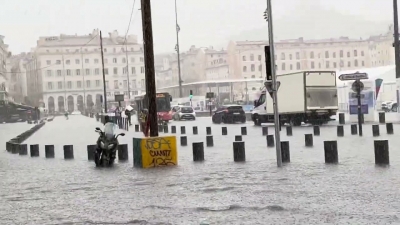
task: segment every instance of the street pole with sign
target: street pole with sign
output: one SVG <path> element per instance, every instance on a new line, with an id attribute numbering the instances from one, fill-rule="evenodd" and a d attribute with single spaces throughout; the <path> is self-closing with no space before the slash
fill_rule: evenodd
<path id="1" fill-rule="evenodd" d="M 362 107 L 361 100 L 361 93 L 364 88 L 364 83 L 360 81 L 363 79 L 368 79 L 368 75 L 367 73 L 363 73 L 355 72 L 357 73 L 349 74 L 343 74 L 338 77 L 342 81 L 347 81 L 354 80 L 353 84 L 352 85 L 352 90 L 356 93 L 357 101 L 357 108 L 358 122 L 359 132 L 359 136 L 363 135 L 362 127 L 363 119 Z"/>

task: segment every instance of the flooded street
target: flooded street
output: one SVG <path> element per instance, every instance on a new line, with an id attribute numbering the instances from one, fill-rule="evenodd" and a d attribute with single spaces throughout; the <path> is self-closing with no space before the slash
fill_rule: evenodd
<path id="1" fill-rule="evenodd" d="M 0 197 L 0 224 L 201 224 L 284 224 L 400 224 L 397 214 L 400 210 L 400 203 L 395 196 L 400 196 L 400 154 L 397 150 L 400 126 L 395 125 L 395 135 L 387 136 L 383 126 L 381 126 L 381 137 L 374 139 L 389 139 L 391 167 L 379 167 L 374 165 L 373 139 L 370 125 L 365 125 L 365 137 L 351 136 L 349 126 L 345 126 L 345 138 L 336 138 L 336 126 L 321 127 L 321 137 L 314 137 L 314 148 L 304 148 L 304 133 L 312 133 L 312 127 L 297 127 L 293 129 L 293 137 L 287 137 L 282 129 L 282 140 L 290 140 L 291 162 L 282 168 L 276 168 L 275 148 L 267 148 L 259 127 L 247 123 L 248 135 L 242 137 L 246 144 L 246 163 L 233 163 L 232 143 L 235 135 L 240 134 L 240 124 L 230 125 L 212 125 L 215 147 L 205 149 L 205 163 L 192 163 L 192 154 L 191 143 L 195 141 L 205 141 L 205 127 L 211 125 L 209 118 L 200 118 L 195 122 L 173 122 L 169 125 L 185 126 L 188 134 L 188 147 L 179 147 L 179 165 L 175 167 L 150 169 L 141 169 L 133 168 L 131 141 L 132 137 L 141 134 L 130 131 L 119 143 L 129 143 L 129 162 L 118 163 L 111 169 L 95 169 L 94 162 L 87 162 L 86 145 L 94 143 L 97 134 L 93 131 L 95 126 L 101 126 L 94 119 L 78 116 L 72 117 L 67 121 L 60 117 L 49 123 L 25 142 L 29 144 L 40 144 L 41 157 L 35 158 L 10 154 L 1 150 L 0 157 L 1 188 Z M 339 165 L 328 165 L 324 163 L 323 140 L 338 140 Z M 74 144 L 75 160 L 64 161 L 60 145 Z M 44 144 L 54 144 L 56 148 L 56 159 L 44 159 Z M 228 126 L 228 136 L 221 136 L 221 126 Z M 199 127 L 199 135 L 192 135 L 191 129 L 194 125 Z M 82 133 L 77 134 L 73 124 L 78 124 Z M 53 141 L 50 131 L 58 134 Z M 54 127 L 64 127 L 56 131 Z M 78 135 L 86 137 L 78 139 Z"/>

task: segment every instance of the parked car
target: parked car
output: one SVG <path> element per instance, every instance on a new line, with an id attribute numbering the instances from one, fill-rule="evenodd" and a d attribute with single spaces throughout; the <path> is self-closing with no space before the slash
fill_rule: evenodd
<path id="1" fill-rule="evenodd" d="M 397 112 L 397 103 L 394 101 L 385 101 L 387 102 L 382 102 L 381 107 L 383 111 L 387 112 L 394 111 L 392 112 Z"/>
<path id="2" fill-rule="evenodd" d="M 173 120 L 195 120 L 196 118 L 196 114 L 192 107 L 190 106 L 180 106 L 178 110 L 173 116 Z"/>
<path id="3" fill-rule="evenodd" d="M 212 117 L 212 122 L 217 124 L 224 123 L 234 123 L 238 122 L 245 123 L 246 121 L 246 116 L 242 106 L 240 105 L 225 105 L 217 108 L 215 112 Z"/>

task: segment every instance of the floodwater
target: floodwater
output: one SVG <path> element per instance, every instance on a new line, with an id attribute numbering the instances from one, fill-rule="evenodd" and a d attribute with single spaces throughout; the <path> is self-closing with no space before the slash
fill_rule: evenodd
<path id="1" fill-rule="evenodd" d="M 400 224 L 397 214 L 400 210 L 400 202 L 397 198 L 400 194 L 400 154 L 398 150 L 400 125 L 395 125 L 395 135 L 387 136 L 383 124 L 381 128 L 381 136 L 373 138 L 371 125 L 364 125 L 364 137 L 350 136 L 350 126 L 345 127 L 345 137 L 340 138 L 336 137 L 336 126 L 321 127 L 321 137 L 314 137 L 314 148 L 304 148 L 304 133 L 312 133 L 312 127 L 294 127 L 292 137 L 287 137 L 283 128 L 281 139 L 290 141 L 291 162 L 280 169 L 276 167 L 275 148 L 267 148 L 265 139 L 260 128 L 247 123 L 248 135 L 242 138 L 246 143 L 246 163 L 233 163 L 232 143 L 235 135 L 240 134 L 240 124 L 228 125 L 228 136 L 221 136 L 221 125 L 213 125 L 214 147 L 205 149 L 205 163 L 193 163 L 192 158 L 191 142 L 205 141 L 205 127 L 211 125 L 210 118 L 198 118 L 195 122 L 173 121 L 170 125 L 185 126 L 188 138 L 188 147 L 179 147 L 179 165 L 175 167 L 150 169 L 141 169 L 133 168 L 132 151 L 129 151 L 130 158 L 128 163 L 118 163 L 112 168 L 95 169 L 94 162 L 87 162 L 86 145 L 93 144 L 97 137 L 93 127 L 102 126 L 92 119 L 81 116 L 70 116 L 70 121 L 58 116 L 53 122 L 48 123 L 28 140 L 26 144 L 40 144 L 40 158 L 33 158 L 10 154 L 4 151 L 0 151 L 0 224 L 149 224 L 177 224 L 181 225 L 202 224 L 216 224 L 220 225 L 245 224 Z M 391 166 L 385 167 L 374 166 L 373 139 L 389 139 Z M 323 140 L 338 140 L 339 165 L 328 165 L 324 163 Z M 63 160 L 62 147 L 66 144 L 74 144 L 75 159 L 68 161 Z M 44 144 L 54 144 L 56 149 L 56 159 L 44 159 Z M 132 131 L 120 139 L 120 143 L 128 143 L 131 149 L 131 137 L 139 134 Z M 0 138 L 2 143 L 23 131 L 8 132 L 8 139 Z M 192 135 L 192 126 L 198 126 L 200 135 Z"/>

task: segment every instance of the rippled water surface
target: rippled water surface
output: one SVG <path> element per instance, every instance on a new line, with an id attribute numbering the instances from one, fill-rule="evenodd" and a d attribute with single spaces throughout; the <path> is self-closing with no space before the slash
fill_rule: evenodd
<path id="1" fill-rule="evenodd" d="M 381 126 L 381 137 L 373 138 L 370 125 L 365 125 L 365 134 L 363 138 L 349 135 L 351 129 L 346 126 L 346 137 L 336 138 L 336 128 L 332 126 L 321 127 L 321 136 L 314 139 L 314 148 L 304 148 L 304 134 L 313 132 L 311 127 L 299 127 L 293 129 L 294 137 L 287 137 L 282 130 L 282 140 L 290 140 L 291 162 L 282 168 L 277 168 L 275 160 L 275 148 L 267 148 L 261 129 L 246 123 L 249 135 L 242 137 L 246 144 L 246 163 L 233 163 L 232 144 L 235 135 L 240 134 L 240 124 L 228 125 L 228 136 L 221 136 L 221 125 L 213 126 L 215 148 L 205 148 L 205 163 L 192 163 L 191 142 L 205 141 L 205 127 L 211 125 L 210 119 L 200 118 L 195 122 L 172 122 L 178 126 L 185 125 L 188 135 L 188 147 L 179 147 L 179 166 L 166 168 L 146 169 L 132 168 L 132 150 L 129 151 L 130 158 L 128 163 L 117 163 L 112 169 L 99 169 L 94 167 L 94 162 L 87 162 L 86 145 L 91 144 L 96 140 L 97 134 L 93 132 L 94 127 L 101 125 L 92 119 L 80 116 L 71 116 L 68 121 L 61 117 L 56 118 L 53 122 L 48 123 L 28 140 L 26 144 L 40 144 L 40 158 L 34 158 L 9 154 L 5 151 L 0 151 L 0 224 L 179 224 L 186 225 L 203 223 L 223 225 L 240 224 L 399 224 L 400 203 L 397 198 L 400 194 L 400 165 L 399 140 L 400 126 L 395 125 L 395 135 L 387 136 L 383 126 Z M 373 139 L 389 139 L 391 167 L 378 167 L 374 165 Z M 339 158 L 340 163 L 336 165 L 324 165 L 323 140 L 338 140 Z M 29 128 L 28 124 L 1 124 L 0 129 L 1 144 Z M 64 161 L 61 146 L 66 144 L 74 144 L 75 160 Z M 54 144 L 56 149 L 56 159 L 44 159 L 44 144 Z M 119 142 L 128 144 L 131 149 L 131 136 L 140 135 L 130 131 Z M 199 135 L 192 135 L 191 126 L 199 126 Z"/>

